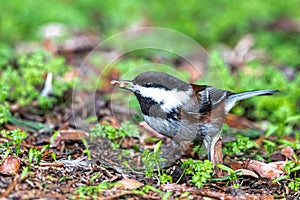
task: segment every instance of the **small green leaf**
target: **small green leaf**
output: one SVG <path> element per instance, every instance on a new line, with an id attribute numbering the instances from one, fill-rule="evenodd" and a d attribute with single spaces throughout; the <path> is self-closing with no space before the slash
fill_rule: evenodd
<path id="1" fill-rule="evenodd" d="M 226 166 L 222 164 L 216 164 L 216 168 L 217 167 L 221 169 L 230 173 L 235 173 L 235 171 L 227 166 Z"/>

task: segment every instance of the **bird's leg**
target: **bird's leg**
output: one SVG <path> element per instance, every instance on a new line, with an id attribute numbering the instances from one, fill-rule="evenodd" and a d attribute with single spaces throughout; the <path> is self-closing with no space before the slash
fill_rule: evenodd
<path id="1" fill-rule="evenodd" d="M 214 170 L 216 177 L 220 177 L 222 176 L 222 172 L 220 168 L 214 167 L 218 164 L 222 164 L 223 162 L 222 145 L 222 137 L 221 137 L 218 135 L 212 139 L 211 145 L 209 149 L 209 156 L 214 168 Z"/>

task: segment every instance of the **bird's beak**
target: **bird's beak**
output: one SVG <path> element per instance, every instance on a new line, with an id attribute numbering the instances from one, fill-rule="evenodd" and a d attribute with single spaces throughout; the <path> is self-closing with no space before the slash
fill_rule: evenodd
<path id="1" fill-rule="evenodd" d="M 134 91 L 134 83 L 133 85 L 132 81 L 121 80 L 121 81 L 114 80 L 110 82 L 113 84 L 118 84 L 120 88 L 132 91 Z"/>

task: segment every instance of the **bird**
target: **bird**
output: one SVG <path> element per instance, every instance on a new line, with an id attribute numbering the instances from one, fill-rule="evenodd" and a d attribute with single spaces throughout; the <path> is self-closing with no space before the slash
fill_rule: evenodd
<path id="1" fill-rule="evenodd" d="M 224 123 L 226 115 L 234 106 L 236 102 L 256 96 L 265 95 L 271 95 L 280 91 L 278 90 L 256 90 L 237 93 L 216 88 L 212 86 L 189 83 L 168 74 L 156 71 L 147 71 L 138 75 L 132 80 L 113 80 L 111 84 L 118 84 L 120 88 L 133 92 L 137 99 L 144 119 L 149 126 L 160 134 L 172 139 L 169 149 L 163 155 L 167 161 L 172 162 L 181 157 L 182 153 L 182 147 L 185 142 L 197 142 L 204 145 L 207 151 L 208 159 L 211 159 L 210 148 L 212 140 L 220 131 Z"/>

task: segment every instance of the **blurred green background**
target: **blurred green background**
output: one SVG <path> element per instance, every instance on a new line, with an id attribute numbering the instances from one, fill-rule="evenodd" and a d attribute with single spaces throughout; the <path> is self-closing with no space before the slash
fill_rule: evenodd
<path id="1" fill-rule="evenodd" d="M 194 0 L 186 1 L 182 0 L 168 1 L 164 0 L 158 1 L 152 1 L 148 0 L 144 1 L 133 0 L 129 1 L 116 0 L 112 2 L 108 0 L 55 0 L 49 1 L 17 0 L 5 1 L 1 0 L 0 27 L 0 42 L 12 44 L 22 40 L 37 40 L 39 37 L 39 27 L 50 22 L 60 22 L 74 28 L 92 30 L 98 32 L 104 38 L 138 24 L 142 25 L 159 26 L 174 29 L 190 36 L 206 47 L 210 47 L 220 42 L 233 45 L 243 36 L 248 33 L 254 34 L 257 46 L 265 48 L 278 60 L 296 67 L 300 64 L 300 60 L 298 54 L 300 50 L 300 42 L 299 31 L 274 31 L 268 28 L 280 18 L 299 19 L 300 15 L 299 9 L 300 5 L 299 0 L 291 0 L 287 1 L 275 0 L 259 0 L 243 1 L 235 0 L 231 1 L 221 0 Z"/>

